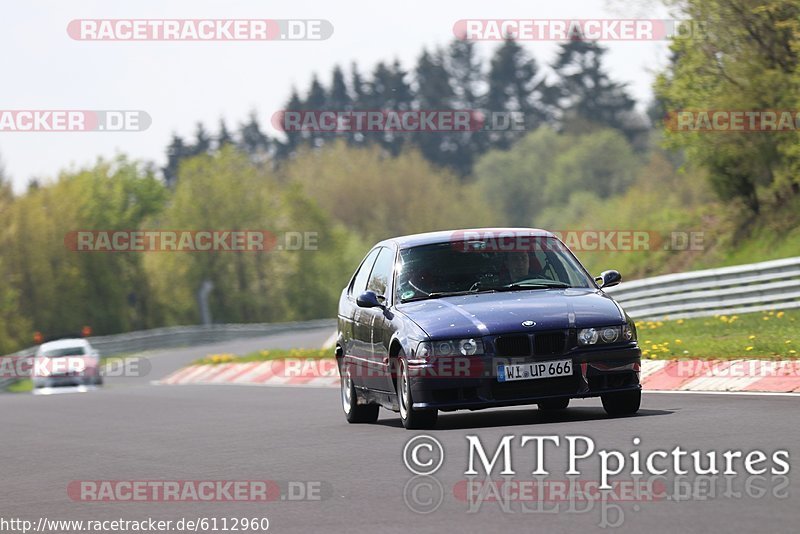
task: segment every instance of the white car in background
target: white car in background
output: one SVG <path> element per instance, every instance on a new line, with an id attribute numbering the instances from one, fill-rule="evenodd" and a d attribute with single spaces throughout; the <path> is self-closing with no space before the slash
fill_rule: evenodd
<path id="1" fill-rule="evenodd" d="M 46 342 L 39 346 L 32 361 L 31 378 L 35 389 L 48 387 L 71 386 L 102 385 L 103 380 L 100 371 L 100 358 L 99 354 L 86 339 L 76 338 L 72 338 Z"/>

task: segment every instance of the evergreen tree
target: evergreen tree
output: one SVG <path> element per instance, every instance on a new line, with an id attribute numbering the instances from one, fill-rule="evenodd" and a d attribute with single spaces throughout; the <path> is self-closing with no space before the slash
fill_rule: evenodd
<path id="1" fill-rule="evenodd" d="M 507 38 L 492 57 L 488 77 L 488 92 L 486 98 L 487 120 L 493 122 L 493 114 L 520 113 L 524 119 L 524 131 L 515 130 L 511 128 L 494 130 L 490 134 L 490 142 L 493 147 L 507 149 L 527 131 L 532 131 L 551 119 L 552 112 L 550 108 L 551 90 L 547 85 L 534 58 L 530 57 L 520 45 L 512 38 Z"/>
<path id="2" fill-rule="evenodd" d="M 553 67 L 558 77 L 557 85 L 559 106 L 563 113 L 561 120 L 566 130 L 584 130 L 587 123 L 611 127 L 622 131 L 630 141 L 644 126 L 634 113 L 635 100 L 628 94 L 625 84 L 613 82 L 605 71 L 602 61 L 607 49 L 594 42 L 575 39 L 562 43 Z"/>
<path id="3" fill-rule="evenodd" d="M 218 133 L 216 141 L 217 141 L 217 150 L 221 149 L 225 146 L 229 144 L 233 144 L 233 139 L 230 134 L 225 123 L 224 119 L 220 119 L 219 133 Z"/>
<path id="4" fill-rule="evenodd" d="M 202 123 L 198 122 L 196 127 L 194 144 L 189 149 L 189 154 L 191 156 L 209 153 L 211 148 L 211 139 Z"/>
<path id="5" fill-rule="evenodd" d="M 172 134 L 172 139 L 167 149 L 167 164 L 162 170 L 165 183 L 168 187 L 173 188 L 177 182 L 178 170 L 181 161 L 190 155 L 190 149 L 185 144 L 182 138 L 176 134 Z"/>
<path id="6" fill-rule="evenodd" d="M 275 155 L 278 160 L 283 160 L 289 158 L 297 149 L 302 141 L 302 132 L 291 131 L 283 130 L 283 134 L 284 140 L 277 143 Z M 293 86 L 290 98 L 284 108 L 287 111 L 301 111 L 305 110 L 303 102 L 300 98 L 297 91 Z"/>
<path id="7" fill-rule="evenodd" d="M 248 122 L 240 126 L 239 131 L 239 139 L 238 148 L 249 156 L 251 161 L 258 163 L 263 163 L 267 161 L 271 153 L 271 143 L 269 137 L 262 132 L 255 111 L 250 113 Z"/>

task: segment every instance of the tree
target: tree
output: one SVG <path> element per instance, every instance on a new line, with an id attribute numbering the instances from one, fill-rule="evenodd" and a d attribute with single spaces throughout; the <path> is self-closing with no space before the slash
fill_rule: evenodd
<path id="1" fill-rule="evenodd" d="M 396 157 L 389 157 L 377 146 L 362 148 L 350 147 L 343 140 L 317 151 L 304 150 L 283 169 L 285 182 L 299 184 L 303 190 L 330 219 L 341 224 L 360 238 L 366 246 L 378 240 L 397 235 L 441 229 L 481 225 L 489 220 L 487 206 L 478 196 L 475 188 L 461 183 L 451 172 L 434 166 L 417 151 L 407 150 Z"/>
<path id="2" fill-rule="evenodd" d="M 195 297 L 202 283 L 207 280 L 214 284 L 210 300 L 212 315 L 215 322 L 255 322 L 280 320 L 285 309 L 282 293 L 286 278 L 278 258 L 265 252 L 233 252 L 212 250 L 207 252 L 177 252 L 146 255 L 145 262 L 148 278 L 155 288 L 166 324 L 197 324 L 200 319 Z M 205 154 L 188 159 L 181 167 L 178 183 L 170 203 L 162 212 L 144 222 L 142 227 L 188 230 L 257 230 L 278 233 L 281 229 L 279 223 L 282 217 L 277 183 L 268 168 L 253 164 L 244 152 L 228 147 L 215 154 Z"/>
<path id="3" fill-rule="evenodd" d="M 233 139 L 228 130 L 224 119 L 220 119 L 219 132 L 216 139 L 216 146 L 217 150 L 221 149 L 225 146 L 234 143 Z"/>
<path id="4" fill-rule="evenodd" d="M 43 185 L 16 200 L 9 211 L 8 223 L 13 232 L 9 240 L 6 268 L 11 272 L 19 299 L 19 314 L 30 320 L 34 328 L 51 336 L 79 331 L 83 325 L 91 325 L 97 335 L 153 326 L 151 319 L 155 318 L 149 286 L 143 275 L 141 255 L 127 252 L 98 252 L 80 251 L 68 245 L 76 238 L 71 232 L 86 230 L 136 230 L 143 219 L 159 211 L 166 199 L 166 190 L 153 174 L 138 164 L 120 157 L 111 162 L 99 161 L 95 166 L 75 172 L 63 173 L 55 183 Z M 128 305 L 131 292 L 137 296 L 136 306 Z"/>
<path id="5" fill-rule="evenodd" d="M 634 112 L 635 100 L 629 96 L 625 85 L 612 81 L 605 71 L 603 64 L 603 57 L 607 50 L 595 42 L 574 39 L 561 44 L 553 68 L 559 78 L 556 85 L 558 106 L 562 111 L 561 122 L 568 131 L 583 131 L 587 123 L 621 130 L 630 140 L 643 129 L 641 122 Z"/>
<path id="6" fill-rule="evenodd" d="M 190 149 L 184 143 L 183 139 L 176 134 L 172 134 L 172 139 L 167 149 L 167 164 L 162 170 L 165 182 L 168 187 L 173 188 L 176 184 L 179 165 L 181 161 L 189 156 Z"/>
<path id="7" fill-rule="evenodd" d="M 670 65 L 656 80 L 656 92 L 670 111 L 687 110 L 743 110 L 798 109 L 800 99 L 800 4 L 787 0 L 768 0 L 757 3 L 745 3 L 733 0 L 684 0 L 674 3 L 689 20 L 703 21 L 702 33 L 686 38 L 674 38 L 671 44 L 672 55 Z M 708 171 L 710 183 L 721 199 L 740 202 L 752 215 L 760 212 L 763 195 L 781 200 L 800 194 L 800 130 L 788 132 L 667 132 L 667 147 L 686 149 L 687 161 Z"/>
<path id="8" fill-rule="evenodd" d="M 271 154 L 271 147 L 272 143 L 269 137 L 262 132 L 257 116 L 256 112 L 251 112 L 247 123 L 239 125 L 239 141 L 236 146 L 250 157 L 251 161 L 258 164 L 263 164 L 268 160 Z"/>
<path id="9" fill-rule="evenodd" d="M 211 139 L 202 123 L 198 122 L 196 126 L 195 136 L 195 140 L 194 144 L 190 146 L 188 151 L 190 157 L 192 156 L 209 153 L 211 149 Z"/>
<path id="10" fill-rule="evenodd" d="M 635 169 L 640 166 L 633 153 L 631 146 L 620 132 L 610 129 L 606 129 L 579 136 L 572 136 L 566 140 L 566 147 L 558 152 L 544 190 L 549 205 L 566 204 L 574 192 L 585 191 L 600 199 L 606 199 L 624 192 L 632 184 L 635 174 Z"/>
<path id="11" fill-rule="evenodd" d="M 523 138 L 508 150 L 493 150 L 482 156 L 475 165 L 475 179 L 482 196 L 495 211 L 502 214 L 502 225 L 529 226 L 536 216 L 548 204 L 545 194 L 556 157 L 569 147 L 570 141 L 548 127 L 541 127 Z"/>
<path id="12" fill-rule="evenodd" d="M 491 132 L 490 137 L 491 145 L 496 148 L 507 149 L 527 132 L 534 130 L 550 119 L 551 112 L 547 98 L 549 91 L 546 81 L 537 64 L 513 38 L 507 38 L 495 52 L 491 60 L 488 78 L 488 92 L 486 98 L 486 106 L 488 114 L 513 112 L 521 113 L 524 118 L 525 131 L 506 130 Z"/>

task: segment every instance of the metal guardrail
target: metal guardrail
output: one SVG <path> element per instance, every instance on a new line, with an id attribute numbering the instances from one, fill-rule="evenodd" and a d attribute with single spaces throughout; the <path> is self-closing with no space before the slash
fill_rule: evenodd
<path id="1" fill-rule="evenodd" d="M 608 289 L 607 293 L 620 303 L 632 318 L 654 320 L 668 317 L 672 319 L 698 317 L 719 314 L 736 314 L 768 310 L 800 308 L 800 257 L 749 264 L 658 276 L 629 282 Z"/>
<path id="2" fill-rule="evenodd" d="M 207 326 L 196 325 L 168 327 L 103 336 L 96 336 L 87 338 L 94 348 L 98 350 L 102 356 L 106 356 L 215 343 L 250 337 L 255 337 L 306 330 L 326 328 L 334 329 L 336 324 L 335 319 L 320 319 L 301 322 L 237 324 L 223 324 Z M 30 347 L 3 357 L 13 359 L 32 357 L 37 347 Z M 0 376 L 0 391 L 18 378 Z"/>

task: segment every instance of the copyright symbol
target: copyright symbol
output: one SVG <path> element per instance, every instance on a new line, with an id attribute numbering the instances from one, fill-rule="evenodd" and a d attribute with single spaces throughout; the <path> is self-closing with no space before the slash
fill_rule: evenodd
<path id="1" fill-rule="evenodd" d="M 424 514 L 428 514 L 438 509 L 444 501 L 444 489 L 440 481 L 431 476 L 420 475 L 412 478 L 406 483 L 403 492 L 403 496 L 406 506 L 415 513 Z"/>
<path id="2" fill-rule="evenodd" d="M 442 465 L 444 458 L 444 450 L 441 444 L 438 440 L 431 436 L 422 434 L 411 438 L 406 444 L 403 451 L 403 460 L 407 468 L 413 473 L 417 475 L 431 475 L 437 471 Z"/>

